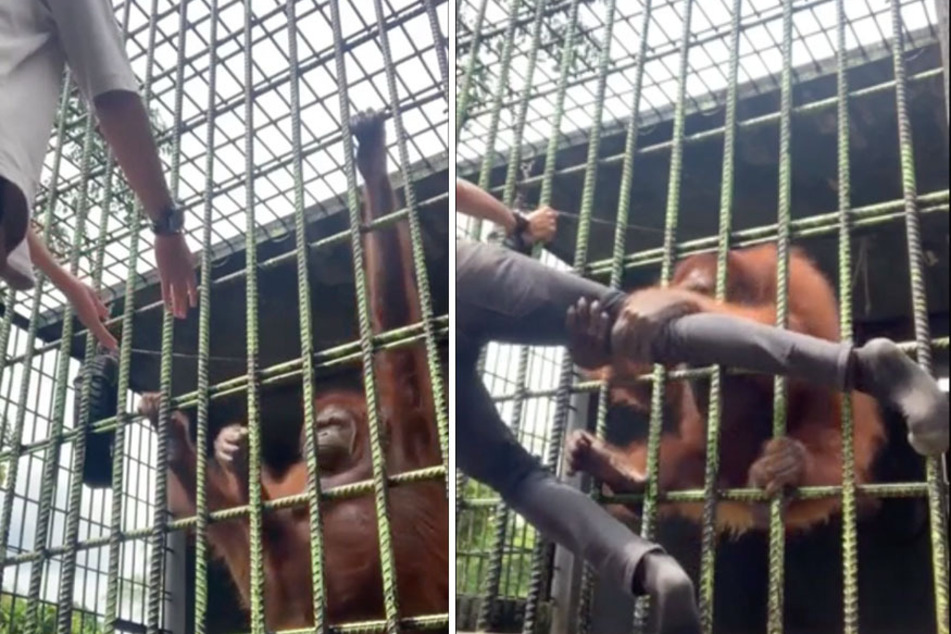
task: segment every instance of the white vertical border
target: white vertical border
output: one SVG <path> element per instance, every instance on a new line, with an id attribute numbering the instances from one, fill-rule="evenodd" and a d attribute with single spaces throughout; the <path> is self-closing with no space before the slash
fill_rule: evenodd
<path id="1" fill-rule="evenodd" d="M 456 101 L 456 0 L 448 0 L 447 41 L 448 45 L 447 58 L 449 70 L 447 103 L 449 108 L 448 120 L 448 183 L 449 246 L 448 257 L 450 272 L 448 281 L 449 291 L 449 347 L 448 388 L 449 454 L 447 458 L 448 472 L 446 476 L 449 508 L 449 554 L 448 559 L 449 571 L 449 633 L 456 632 L 456 453 L 455 449 L 456 373 L 455 361 L 456 357 L 455 319 L 456 311 L 456 199 L 456 127 L 455 123 Z"/>

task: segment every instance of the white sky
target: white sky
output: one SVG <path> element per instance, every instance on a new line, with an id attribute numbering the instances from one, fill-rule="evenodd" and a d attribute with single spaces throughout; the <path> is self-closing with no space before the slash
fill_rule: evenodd
<path id="1" fill-rule="evenodd" d="M 292 151 L 288 34 L 283 0 L 254 0 L 253 7 L 257 20 L 252 27 L 253 148 L 255 220 L 259 227 L 283 218 L 293 227 L 293 166 L 287 163 Z M 315 0 L 297 0 L 298 55 L 304 71 L 299 82 L 301 106 L 300 115 L 304 160 L 305 208 L 346 194 L 346 181 L 329 5 Z M 212 178 L 214 244 L 225 240 L 242 250 L 246 226 L 244 177 L 246 161 L 245 140 L 247 117 L 244 107 L 244 4 L 237 0 L 219 0 L 214 140 Z M 422 5 L 412 0 L 384 0 L 384 12 L 388 23 L 409 17 L 405 23 L 387 30 L 396 71 L 410 164 L 427 159 L 443 160 L 447 150 L 447 110 L 427 15 Z M 179 197 L 191 210 L 186 222 L 193 251 L 199 252 L 206 178 L 210 21 L 208 17 L 212 0 L 189 0 L 186 5 L 191 29 L 185 33 L 182 119 L 186 132 L 182 135 Z M 365 39 L 364 28 L 377 24 L 372 2 L 344 0 L 340 3 L 343 38 L 353 46 L 345 55 L 351 114 L 366 108 L 388 108 L 389 98 L 379 38 Z M 174 124 L 175 81 L 179 50 L 177 1 L 160 0 L 150 104 L 168 129 Z M 143 82 L 147 71 L 149 0 L 133 0 L 129 17 L 130 41 L 126 45 L 135 73 Z M 103 284 L 107 287 L 124 282 L 128 272 L 128 232 L 114 228 L 124 222 L 124 215 L 109 220 L 114 242 L 107 247 Z M 60 169 L 60 188 L 65 181 L 74 191 L 78 185 L 78 166 L 64 159 Z M 91 208 L 86 230 L 87 240 L 98 238 L 101 212 L 97 205 Z M 391 172 L 399 166 L 393 119 L 387 125 Z M 155 268 L 150 249 L 144 249 L 137 270 L 140 274 Z M 443 33 L 448 29 L 448 5 L 444 1 L 436 7 Z M 58 214 L 72 237 L 74 211 L 60 208 Z M 44 307 L 57 307 L 62 298 L 53 290 L 44 296 Z M 53 156 L 51 150 L 41 182 L 50 185 Z M 19 303 L 18 312 L 28 318 L 30 303 Z M 84 257 L 80 270 L 90 273 L 93 263 Z M 116 3 L 117 18 L 122 21 L 125 3 Z M 144 244 L 150 244 L 150 234 L 143 232 Z"/>
<path id="2" fill-rule="evenodd" d="M 686 90 L 687 98 L 700 99 L 727 86 L 732 0 L 706 0 L 694 3 L 691 22 L 693 41 L 689 50 Z M 641 104 L 642 122 L 649 123 L 655 110 L 670 107 L 676 94 L 683 23 L 681 12 L 682 0 L 654 0 L 648 35 L 648 53 Z M 781 69 L 782 3 L 778 0 L 744 0 L 741 21 L 740 60 L 739 83 L 754 81 L 765 92 L 776 90 Z M 604 122 L 628 119 L 636 71 L 634 60 L 639 49 L 642 3 L 618 1 L 611 47 L 611 68 L 607 77 Z M 834 56 L 836 15 L 835 1 L 795 0 L 793 24 L 793 67 Z M 551 132 L 558 67 L 547 59 L 536 66 L 533 91 L 523 143 L 543 151 Z M 873 46 L 891 37 L 890 2 L 883 0 L 851 0 L 844 5 L 852 28 L 847 28 L 847 49 Z M 591 57 L 584 81 L 567 89 L 565 114 L 560 130 L 562 134 L 589 129 L 597 81 L 595 70 L 598 60 Z M 489 118 L 483 107 L 460 134 L 459 161 L 480 159 L 487 149 Z M 935 21 L 933 0 L 903 0 L 902 16 L 906 31 L 915 31 Z M 519 96 L 524 88 L 530 39 L 515 43 L 519 53 L 514 57 L 507 86 Z M 579 22 L 595 36 L 602 39 L 606 1 L 580 5 Z M 506 154 L 511 145 L 517 107 L 503 108 L 498 139 L 493 150 Z M 507 14 L 508 0 L 491 0 L 488 5 L 484 30 L 502 26 Z M 479 49 L 483 61 L 497 77 L 499 61 L 484 45 Z M 474 20 L 477 0 L 459 0 L 470 20 Z M 459 63 L 468 64 L 468 56 Z"/>

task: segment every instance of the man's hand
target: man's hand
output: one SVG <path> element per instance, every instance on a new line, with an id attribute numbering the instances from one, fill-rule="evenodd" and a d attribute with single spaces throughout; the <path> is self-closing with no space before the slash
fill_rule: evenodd
<path id="1" fill-rule="evenodd" d="M 557 211 L 547 206 L 543 206 L 525 217 L 528 221 L 527 236 L 532 244 L 543 243 L 547 243 L 554 239 L 557 229 Z"/>
<path id="2" fill-rule="evenodd" d="M 596 300 L 590 303 L 582 297 L 575 306 L 568 307 L 567 316 L 567 328 L 569 335 L 568 350 L 575 364 L 584 369 L 590 370 L 605 366 L 610 362 L 609 336 L 610 330 L 610 316 L 602 310 L 600 303 Z"/>
<path id="3" fill-rule="evenodd" d="M 60 289 L 67 298 L 79 320 L 104 347 L 110 350 L 115 350 L 118 346 L 117 340 L 106 328 L 103 321 L 109 318 L 108 310 L 94 290 L 72 275 L 67 275 L 61 284 Z"/>
<path id="4" fill-rule="evenodd" d="M 197 284 L 192 255 L 182 234 L 156 236 L 154 246 L 157 265 L 161 281 L 162 296 L 167 310 L 177 318 L 184 319 L 187 315 L 188 307 L 195 307 L 197 303 Z"/>

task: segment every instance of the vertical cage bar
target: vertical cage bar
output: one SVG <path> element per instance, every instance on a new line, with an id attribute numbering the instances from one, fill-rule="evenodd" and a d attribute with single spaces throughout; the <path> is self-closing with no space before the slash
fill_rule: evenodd
<path id="1" fill-rule="evenodd" d="M 850 210 L 851 204 L 851 190 L 849 118 L 849 100 L 846 36 L 847 19 L 844 0 L 836 0 L 837 19 L 836 28 L 837 80 L 837 133 L 839 232 L 838 238 L 840 325 L 841 341 L 851 343 L 853 339 L 853 326 L 852 305 L 853 301 L 851 261 L 852 256 Z M 845 634 L 857 634 L 859 625 L 858 612 L 858 551 L 854 435 L 852 399 L 849 393 L 843 393 L 841 398 L 842 406 L 842 484 L 843 630 Z"/>
<path id="2" fill-rule="evenodd" d="M 513 137 L 516 141 L 511 145 L 507 166 L 507 172 L 502 201 L 507 208 L 513 206 L 521 160 L 521 146 L 519 141 L 524 133 L 538 54 L 542 21 L 546 0 L 536 0 L 531 43 L 523 88 L 520 96 Z M 489 627 L 499 593 L 509 515 L 507 505 L 501 499 L 495 506 L 492 522 L 493 542 L 489 556 L 477 621 L 476 630 L 483 631 Z M 529 346 L 519 346 L 516 376 L 516 398 L 513 404 L 512 423 L 513 435 L 517 438 L 524 411 L 525 400 L 524 396 L 529 358 Z M 544 192 L 547 183 L 550 192 L 550 176 L 542 185 Z M 542 199 L 539 204 L 548 204 L 548 199 Z"/>
<path id="3" fill-rule="evenodd" d="M 302 371 L 303 426 L 306 431 L 304 453 L 307 462 L 308 474 L 307 487 L 309 515 L 309 527 L 314 625 L 313 631 L 319 633 L 326 631 L 326 602 L 324 580 L 324 549 L 322 527 L 320 470 L 318 461 L 316 415 L 314 404 L 314 385 L 315 381 L 314 364 L 313 319 L 311 312 L 311 296 L 309 276 L 303 177 L 300 84 L 296 0 L 289 0 L 286 5 L 288 25 L 288 47 L 292 77 L 290 84 L 294 195 L 295 248 L 297 256 L 297 279 Z"/>
<path id="4" fill-rule="evenodd" d="M 69 634 L 72 628 L 73 588 L 74 583 L 82 493 L 89 406 L 89 381 L 83 381 L 80 396 L 80 420 L 73 423 L 81 432 L 74 436 L 63 544 L 65 548 L 61 566 L 57 613 L 57 631 L 61 634 Z M 58 370 L 63 382 L 58 384 L 54 402 L 54 424 L 58 425 L 58 436 L 62 430 L 62 419 L 65 415 L 70 354 L 72 339 L 72 309 L 67 303 L 67 310 L 64 314 Z M 77 275 L 85 230 L 85 223 L 89 205 L 89 178 L 84 178 L 80 186 L 76 227 L 70 260 L 70 272 Z M 92 104 L 87 104 L 80 174 L 88 174 L 93 140 L 93 119 Z M 90 359 L 95 353 L 97 344 L 93 335 L 87 331 L 85 354 L 85 359 Z M 59 469 L 59 446 L 53 451 L 56 456 L 55 467 Z M 69 325 L 69 333 L 67 336 L 67 321 Z"/>
<path id="5" fill-rule="evenodd" d="M 539 198 L 540 204 L 545 204 L 550 201 L 552 185 L 556 168 L 556 161 L 559 135 L 564 112 L 564 102 L 575 51 L 575 38 L 577 31 L 579 0 L 572 0 L 569 10 L 569 17 L 561 51 L 561 65 L 559 69 L 559 80 L 552 117 L 552 124 L 547 148 Z M 534 634 L 542 585 L 545 580 L 547 558 L 552 550 L 543 536 L 537 535 L 534 543 L 523 625 L 523 634 Z M 559 411 L 566 408 L 570 397 L 566 388 L 560 387 L 567 379 L 570 388 L 570 377 L 564 378 L 564 363 L 561 369 L 561 378 L 556 401 L 555 425 L 558 424 Z M 549 441 L 549 449 L 545 464 L 546 467 L 557 467 L 557 456 L 551 458 L 553 446 L 558 442 L 553 425 Z M 568 413 L 565 411 L 560 414 L 563 428 Z M 564 406 L 559 405 L 564 400 Z"/>
<path id="6" fill-rule="evenodd" d="M 115 633 L 120 615 L 120 563 L 123 547 L 122 535 L 123 525 L 123 498 L 125 478 L 125 445 L 126 433 L 133 419 L 129 412 L 130 373 L 135 309 L 134 299 L 139 252 L 140 235 L 137 229 L 142 207 L 137 197 L 128 211 L 127 223 L 130 228 L 129 236 L 128 269 L 123 293 L 124 303 L 119 354 L 119 370 L 117 380 L 117 422 L 113 445 L 112 496 L 108 564 L 107 598 L 105 620 L 105 633 L 111 634 Z M 142 98 L 144 107 L 148 113 L 152 89 L 154 37 L 150 36 Z M 123 15 L 123 39 L 127 38 L 131 4 L 127 1 Z M 150 33 L 154 34 L 154 25 L 150 25 Z"/>
<path id="7" fill-rule="evenodd" d="M 791 181 L 792 72 L 792 37 L 793 17 L 792 0 L 783 0 L 782 31 L 782 63 L 779 138 L 779 169 L 777 224 L 776 326 L 786 329 L 788 320 L 788 269 L 791 226 Z M 785 552 L 785 531 L 783 507 L 783 492 L 778 492 L 769 502 L 769 551 L 768 560 L 769 574 L 767 631 L 771 634 L 779 634 L 783 631 Z M 787 382 L 785 378 L 777 375 L 774 379 L 773 412 L 773 438 L 785 437 L 787 418 Z"/>
<path id="8" fill-rule="evenodd" d="M 583 275 L 587 260 L 588 238 L 596 188 L 605 96 L 616 9 L 616 0 L 609 0 L 605 7 L 604 36 L 598 64 L 592 127 L 588 144 L 573 266 L 574 274 Z M 570 355 L 564 354 L 559 371 L 559 381 L 555 398 L 555 413 L 549 436 L 544 466 L 557 472 L 563 446 L 571 395 L 571 388 L 574 382 L 574 365 Z M 522 634 L 529 634 L 534 631 L 543 582 L 548 578 L 547 568 L 553 552 L 553 545 L 545 538 L 536 539 Z M 570 23 L 562 52 L 563 74 L 559 81 L 566 81 L 575 52 L 574 36 L 577 30 L 577 4 L 573 3 Z M 549 140 L 549 153 L 546 157 L 546 170 L 554 169 L 557 148 L 553 147 L 558 135 L 553 133 Z M 556 111 L 559 122 L 563 115 L 564 97 L 560 84 Z"/>
<path id="9" fill-rule="evenodd" d="M 156 447 L 155 493 L 150 558 L 147 627 L 150 634 L 157 634 L 164 628 L 162 618 L 164 595 L 166 545 L 168 534 L 167 523 L 169 515 L 166 507 L 168 478 L 168 436 L 171 411 L 174 333 L 175 319 L 168 310 L 164 310 L 162 316 L 162 339 L 160 369 L 160 386 L 161 396 Z M 187 0 L 179 5 L 179 22 L 174 105 L 174 128 L 170 175 L 170 193 L 173 199 L 177 199 L 179 188 L 180 152 L 185 42 L 185 33 L 187 25 Z"/>
<path id="10" fill-rule="evenodd" d="M 564 35 L 564 40 L 560 55 L 561 59 L 557 89 L 552 116 L 552 123 L 547 145 L 539 198 L 539 205 L 548 205 L 551 200 L 553 182 L 557 167 L 557 158 L 559 138 L 561 133 L 561 126 L 564 115 L 564 107 L 575 50 L 575 41 L 578 31 L 577 25 L 580 4 L 579 0 L 572 0 L 568 10 L 568 27 Z"/>
<path id="11" fill-rule="evenodd" d="M 215 160 L 214 146 L 217 121 L 215 104 L 217 87 L 216 50 L 218 43 L 218 0 L 211 0 L 210 9 L 207 106 L 208 118 L 206 124 L 203 205 L 203 216 L 200 287 L 199 292 L 199 334 L 198 339 L 196 447 L 196 497 L 195 502 L 196 512 L 194 568 L 194 626 L 196 634 L 206 634 L 209 614 L 208 591 L 208 566 L 209 546 L 208 539 L 207 454 L 204 450 L 208 441 L 210 387 L 209 383 L 210 359 L 212 259 L 211 254 L 212 242 L 213 203 L 215 186 L 214 174 Z"/>
<path id="12" fill-rule="evenodd" d="M 631 109 L 625 137 L 625 143 L 618 196 L 615 231 L 612 251 L 609 287 L 619 289 L 623 278 L 623 260 L 626 243 L 631 193 L 638 139 L 640 130 L 640 111 L 648 36 L 652 12 L 652 0 L 644 0 L 639 33 L 640 43 L 631 103 Z M 591 631 L 591 612 L 594 600 L 595 572 L 589 564 L 585 563 L 582 577 L 577 629 L 580 634 L 586 634 Z M 606 383 L 599 387 L 595 435 L 603 440 L 607 431 L 606 421 L 611 389 Z M 600 492 L 601 483 L 592 477 L 592 498 L 597 501 L 601 497 Z"/>
<path id="13" fill-rule="evenodd" d="M 373 357 L 372 331 L 369 314 L 369 306 L 364 253 L 362 243 L 360 209 L 353 154 L 353 141 L 350 132 L 350 104 L 344 55 L 339 0 L 330 0 L 331 7 L 336 77 L 337 81 L 345 171 L 347 179 L 347 202 L 354 274 L 364 390 L 366 399 L 372 463 L 374 499 L 378 532 L 386 625 L 386 634 L 398 634 L 400 630 L 398 596 L 396 590 L 396 574 L 393 559 L 392 536 L 388 513 L 389 505 L 388 484 L 383 454 Z M 386 73 L 393 73 L 392 66 L 386 66 Z"/>
<path id="14" fill-rule="evenodd" d="M 664 227 L 663 250 L 660 283 L 665 286 L 669 283 L 674 265 L 677 229 L 679 221 L 679 211 L 684 148 L 684 135 L 686 80 L 689 63 L 690 27 L 694 0 L 684 0 L 681 10 L 682 20 L 681 45 L 671 146 L 671 154 Z M 653 540 L 657 511 L 657 502 L 660 491 L 658 486 L 659 450 L 666 390 L 666 369 L 657 363 L 654 368 L 647 455 L 647 482 L 641 516 L 641 535 L 648 540 Z M 636 602 L 634 620 L 635 630 L 641 630 L 646 626 L 650 602 L 646 596 Z"/>
<path id="15" fill-rule="evenodd" d="M 8 365 L 7 348 L 12 325 L 12 318 L 15 311 L 17 295 L 16 291 L 8 287 L 5 294 L 0 299 L 4 310 L 3 319 L 0 323 L 0 381 L 1 383 L 5 372 Z M 7 421 L 5 416 L 0 424 L 0 446 L 5 441 L 7 432 Z"/>
<path id="16" fill-rule="evenodd" d="M 898 136 L 901 164 L 904 210 L 909 266 L 912 307 L 918 363 L 929 373 L 933 372 L 929 317 L 925 283 L 917 187 L 911 125 L 907 109 L 906 74 L 904 63 L 904 35 L 900 0 L 891 0 L 892 45 Z M 949 619 L 947 482 L 942 458 L 929 458 L 926 463 L 936 620 L 939 634 L 948 634 L 951 630 Z"/>
<path id="17" fill-rule="evenodd" d="M 495 145 L 497 138 L 501 114 L 508 85 L 508 80 L 514 46 L 515 27 L 516 23 L 515 17 L 521 0 L 510 0 L 508 7 L 508 13 L 511 17 L 507 26 L 499 65 L 498 78 L 493 95 L 489 127 L 486 137 L 486 146 L 483 156 L 478 179 L 478 187 L 484 190 L 489 188 L 492 168 L 495 160 Z M 469 63 L 475 64 L 475 57 Z M 481 237 L 476 230 L 476 238 Z M 464 86 L 464 90 L 469 88 Z"/>
<path id="18" fill-rule="evenodd" d="M 424 257 L 422 233 L 419 217 L 419 211 L 414 184 L 409 169 L 409 155 L 406 141 L 407 137 L 400 107 L 400 100 L 395 78 L 396 70 L 391 51 L 381 0 L 374 0 L 380 32 L 380 45 L 382 49 L 391 110 L 395 127 L 401 175 L 404 183 L 404 196 L 406 205 L 413 264 L 422 324 L 427 366 L 432 393 L 437 431 L 439 439 L 440 457 L 445 472 L 448 476 L 448 410 L 436 346 L 431 295 Z M 448 493 L 448 477 L 445 478 L 447 495 Z"/>
<path id="19" fill-rule="evenodd" d="M 705 634 L 712 634 L 714 627 L 716 539 L 717 483 L 719 477 L 720 429 L 723 401 L 722 386 L 723 368 L 718 365 L 714 369 L 710 379 L 708 412 L 706 430 L 706 448 L 704 482 L 704 498 L 701 528 L 701 550 L 699 596 L 699 604 L 702 627 Z M 731 246 L 732 218 L 735 186 L 737 114 L 740 30 L 743 0 L 734 0 L 732 9 L 730 51 L 723 142 L 723 153 L 717 250 L 716 287 L 715 294 L 718 301 L 725 301 L 727 292 L 729 253 Z"/>
<path id="20" fill-rule="evenodd" d="M 447 55 L 447 40 L 443 34 L 439 25 L 438 18 L 433 0 L 424 0 L 427 15 L 433 39 L 434 47 L 440 72 L 445 98 L 448 104 L 449 98 L 449 73 Z"/>
<path id="21" fill-rule="evenodd" d="M 244 0 L 244 101 L 245 123 L 244 146 L 245 165 L 243 181 L 245 194 L 246 322 L 247 383 L 248 461 L 248 489 L 250 536 L 250 571 L 251 627 L 253 634 L 265 634 L 265 620 L 262 530 L 261 449 L 261 439 L 258 310 L 257 256 L 254 181 L 254 137 L 253 50 L 252 29 L 257 20 L 254 14 L 252 0 Z"/>
<path id="22" fill-rule="evenodd" d="M 159 634 L 161 630 L 161 610 L 163 599 L 163 571 L 167 513 L 165 501 L 167 497 L 167 476 L 168 454 L 167 448 L 168 424 L 170 414 L 173 331 L 173 318 L 167 310 L 163 310 L 161 336 L 160 371 L 160 392 L 161 396 L 158 419 L 155 431 L 156 451 L 154 506 L 149 538 L 149 567 L 147 581 L 146 634 Z M 151 81 L 151 69 L 154 63 L 158 17 L 158 1 L 152 0 L 149 27 L 149 44 L 147 54 L 147 78 Z M 133 270 L 130 277 L 137 273 Z"/>
<path id="23" fill-rule="evenodd" d="M 488 0 L 481 0 L 476 20 L 474 33 L 471 41 L 469 58 L 461 84 L 461 88 L 458 88 L 455 124 L 455 130 L 457 138 L 465 122 L 467 115 L 473 76 L 476 65 L 481 44 L 481 37 Z"/>
<path id="24" fill-rule="evenodd" d="M 57 369 L 54 387 L 54 412 L 62 399 L 64 404 L 58 416 L 54 414 L 49 427 L 43 461 L 42 487 L 36 524 L 34 548 L 41 556 L 33 562 L 30 574 L 27 613 L 28 626 L 33 627 L 37 622 L 43 573 L 49 558 L 48 543 L 53 492 L 57 471 L 65 406 L 65 371 L 68 367 L 68 347 L 64 356 L 62 345 L 57 360 Z M 70 73 L 66 71 L 63 83 L 59 114 L 59 123 L 53 169 L 54 175 L 51 190 L 55 191 L 57 184 L 67 117 L 67 106 L 71 90 Z M 28 395 L 31 384 L 28 367 L 24 368 L 15 434 L 18 448 L 21 439 Z M 30 346 L 35 345 L 38 317 L 43 290 L 42 276 L 36 287 L 33 310 L 30 321 Z M 49 239 L 58 197 L 51 195 L 51 202 L 47 207 L 45 219 L 46 227 L 44 238 Z M 72 335 L 71 308 L 66 306 L 63 323 L 63 341 L 67 340 Z M 71 254 L 71 260 L 76 254 L 75 239 L 80 234 L 78 230 L 74 236 L 74 244 Z M 15 485 L 10 490 L 8 501 L 12 504 L 15 490 Z M 89 137 L 87 133 L 83 153 L 87 154 Z M 61 388 L 64 393 L 63 399 L 57 398 Z M 28 358 L 27 363 L 31 364 L 32 360 Z"/>

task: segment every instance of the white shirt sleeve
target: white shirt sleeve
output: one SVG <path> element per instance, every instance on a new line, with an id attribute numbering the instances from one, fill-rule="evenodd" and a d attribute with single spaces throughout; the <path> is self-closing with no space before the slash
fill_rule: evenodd
<path id="1" fill-rule="evenodd" d="M 90 102 L 98 96 L 112 91 L 139 92 L 139 87 L 128 59 L 112 7 L 107 0 L 47 0 L 55 23 L 59 42 L 75 82 L 86 99 Z"/>

